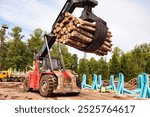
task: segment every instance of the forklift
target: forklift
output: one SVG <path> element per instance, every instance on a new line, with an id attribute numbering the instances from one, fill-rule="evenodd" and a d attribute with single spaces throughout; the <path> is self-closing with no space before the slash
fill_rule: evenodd
<path id="1" fill-rule="evenodd" d="M 67 12 L 72 13 L 77 7 L 79 8 L 83 8 L 82 14 L 81 14 L 80 18 L 87 21 L 92 22 L 97 22 L 102 25 L 103 25 L 103 28 L 99 28 L 98 32 L 99 31 L 103 32 L 106 35 L 108 29 L 107 26 L 106 22 L 99 17 L 97 17 L 94 13 L 93 15 L 92 8 L 94 8 L 97 4 L 98 6 L 98 1 L 94 0 L 67 0 L 64 6 L 58 16 L 52 27 L 52 30 L 50 34 L 45 34 L 44 37 L 45 42 L 40 52 L 35 55 L 34 58 L 33 66 L 33 70 L 27 72 L 26 77 L 23 84 L 24 90 L 27 91 L 38 90 L 41 96 L 45 97 L 50 96 L 55 96 L 55 94 L 66 94 L 79 95 L 81 90 L 81 84 L 80 80 L 78 76 L 74 71 L 70 70 L 66 70 L 62 54 L 60 47 L 60 43 L 57 42 L 57 46 L 59 53 L 60 57 L 59 59 L 51 57 L 50 50 L 53 45 L 56 41 L 56 38 L 53 33 L 53 30 L 56 24 L 61 22 L 64 18 L 64 14 Z M 99 39 L 103 41 L 102 37 Z"/>

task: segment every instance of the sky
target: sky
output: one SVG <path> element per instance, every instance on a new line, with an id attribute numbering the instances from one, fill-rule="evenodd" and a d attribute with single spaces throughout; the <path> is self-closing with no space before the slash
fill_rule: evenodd
<path id="1" fill-rule="evenodd" d="M 93 12 L 107 22 L 107 25 L 110 31 L 112 32 L 113 36 L 112 38 L 113 42 L 113 47 L 118 47 L 125 52 L 132 50 L 136 45 L 144 43 L 149 43 L 150 41 L 150 22 L 149 24 L 150 18 L 150 1 L 148 0 L 98 0 L 98 6 L 96 6 L 93 10 Z M 9 27 L 9 31 L 8 29 L 7 33 L 11 31 L 11 29 L 15 26 L 19 26 L 23 29 L 23 33 L 21 34 L 25 35 L 24 41 L 27 40 L 36 28 L 40 28 L 45 31 L 47 32 L 51 32 L 51 28 L 53 24 L 59 13 L 66 1 L 67 0 L 0 0 L 0 26 L 6 23 Z M 69 47 L 69 51 L 74 54 L 74 53 L 78 54 L 79 58 L 83 57 L 84 53 L 75 49 Z M 74 13 L 75 16 L 80 16 L 81 12 L 81 9 L 76 9 Z M 101 58 L 100 57 L 93 54 L 87 54 L 87 58 L 93 57 L 97 59 Z M 110 52 L 106 57 L 106 58 L 110 58 L 112 54 Z"/>

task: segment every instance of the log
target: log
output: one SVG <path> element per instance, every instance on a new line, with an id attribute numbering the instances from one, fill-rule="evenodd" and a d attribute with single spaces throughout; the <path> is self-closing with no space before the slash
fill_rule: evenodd
<path id="1" fill-rule="evenodd" d="M 69 21 L 69 18 L 65 17 L 63 21 L 61 22 L 64 24 L 69 23 L 70 19 Z"/>
<path id="2" fill-rule="evenodd" d="M 93 27 L 94 29 L 96 26 L 96 22 L 93 22 L 93 23 L 80 19 L 78 19 L 80 24 Z"/>
<path id="3" fill-rule="evenodd" d="M 96 31 L 96 29 L 92 27 L 87 26 L 79 24 L 77 24 L 77 27 L 84 29 L 87 31 L 92 33 Z"/>
<path id="4" fill-rule="evenodd" d="M 83 42 L 85 43 L 89 43 L 93 40 L 92 39 L 76 31 L 73 31 L 71 34 L 71 36 L 79 39 Z"/>
<path id="5" fill-rule="evenodd" d="M 56 39 L 58 39 L 62 37 L 60 36 L 62 35 L 58 34 L 56 35 Z"/>
<path id="6" fill-rule="evenodd" d="M 66 44 L 70 46 L 74 47 L 80 50 L 86 47 L 87 47 L 86 44 L 70 39 L 67 39 L 67 40 Z M 107 52 L 100 50 L 96 50 L 94 53 L 98 55 L 107 55 Z"/>
<path id="7" fill-rule="evenodd" d="M 87 42 L 80 39 L 81 38 L 77 38 L 75 37 L 71 36 L 68 38 L 74 41 L 77 41 L 86 45 L 89 44 Z"/>
<path id="8" fill-rule="evenodd" d="M 67 39 L 67 43 L 69 43 L 73 45 L 76 45 L 78 47 L 83 48 L 87 46 L 85 44 L 71 39 Z"/>
<path id="9" fill-rule="evenodd" d="M 107 51 L 112 51 L 112 49 L 103 44 L 100 48 L 102 50 L 106 52 Z"/>
<path id="10" fill-rule="evenodd" d="M 80 22 L 79 21 L 77 18 L 73 18 L 72 20 L 74 23 L 74 25 L 76 25 Z"/>
<path id="11" fill-rule="evenodd" d="M 110 43 L 112 42 L 111 38 L 106 37 L 105 41 L 106 40 L 109 44 Z"/>
<path id="12" fill-rule="evenodd" d="M 61 29 L 64 25 L 64 23 L 61 22 L 59 26 Z"/>
<path id="13" fill-rule="evenodd" d="M 101 50 L 97 50 L 94 52 L 98 55 L 107 55 L 107 52 L 105 52 Z"/>
<path id="14" fill-rule="evenodd" d="M 72 39 L 68 39 L 66 43 L 65 44 L 75 48 L 81 50 L 85 47 L 86 47 L 86 45 L 80 42 L 74 40 L 74 42 Z"/>
<path id="15" fill-rule="evenodd" d="M 112 37 L 112 35 L 110 31 L 107 31 L 107 37 Z"/>
<path id="16" fill-rule="evenodd" d="M 65 17 L 72 18 L 73 15 L 68 12 L 66 12 L 65 15 Z"/>
<path id="17" fill-rule="evenodd" d="M 72 27 L 73 25 L 74 27 L 74 25 L 73 21 L 71 21 L 66 25 Z"/>
<path id="18" fill-rule="evenodd" d="M 66 33 L 65 32 L 68 30 L 66 29 L 68 28 L 64 27 L 62 28 L 62 32 Z"/>
<path id="19" fill-rule="evenodd" d="M 88 37 L 92 39 L 94 39 L 94 35 L 93 35 L 90 33 L 79 28 L 75 27 L 73 27 L 73 31 L 74 30 Z"/>
<path id="20" fill-rule="evenodd" d="M 75 18 L 73 20 L 78 22 L 79 23 L 83 25 L 90 26 L 95 28 L 96 27 L 96 23 L 95 22 L 93 23 L 87 21 L 77 18 L 73 15 L 68 12 L 66 12 L 65 15 L 66 17 L 70 17 Z"/>
<path id="21" fill-rule="evenodd" d="M 106 41 L 104 41 L 104 45 L 105 45 L 110 48 L 112 47 L 112 44 Z"/>
<path id="22" fill-rule="evenodd" d="M 54 34 L 57 33 L 56 29 L 54 29 L 53 32 Z"/>
<path id="23" fill-rule="evenodd" d="M 56 28 L 56 32 L 59 32 L 61 29 L 62 28 L 58 27 Z"/>
<path id="24" fill-rule="evenodd" d="M 60 23 L 56 23 L 55 26 L 55 28 L 59 27 Z"/>
<path id="25" fill-rule="evenodd" d="M 54 35 L 55 35 L 58 42 L 63 43 L 70 46 L 80 50 L 83 50 L 84 52 L 83 48 L 86 48 L 88 44 L 90 44 L 94 38 L 95 33 L 96 29 L 96 24 L 95 22 L 93 23 L 86 21 L 83 20 L 75 17 L 71 14 L 69 13 L 65 13 L 65 17 L 62 22 L 58 23 L 55 25 L 55 29 L 53 31 Z M 108 31 L 104 42 L 103 45 L 96 50 L 92 52 L 88 51 L 91 53 L 94 53 L 98 55 L 102 55 L 103 56 L 108 54 L 108 51 L 111 51 L 112 46 L 111 41 L 112 43 L 112 38 L 111 40 L 112 35 L 110 31 Z"/>

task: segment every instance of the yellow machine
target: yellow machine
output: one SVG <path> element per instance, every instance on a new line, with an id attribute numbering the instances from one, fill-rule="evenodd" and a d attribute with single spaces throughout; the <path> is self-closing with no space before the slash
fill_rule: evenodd
<path id="1" fill-rule="evenodd" d="M 0 71 L 0 81 L 7 82 L 8 78 L 12 77 L 11 76 L 11 70 L 7 70 L 9 71 Z"/>
<path id="2" fill-rule="evenodd" d="M 9 70 L 5 71 L 0 71 L 0 81 L 5 82 L 12 81 L 10 82 L 15 81 L 19 82 L 22 81 L 25 77 L 25 76 L 24 72 L 22 72 L 14 70 L 14 71 L 10 68 Z"/>

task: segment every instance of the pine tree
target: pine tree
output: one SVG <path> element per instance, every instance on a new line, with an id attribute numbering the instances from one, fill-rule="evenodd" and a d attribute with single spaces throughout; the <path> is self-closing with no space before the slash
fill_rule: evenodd
<path id="1" fill-rule="evenodd" d="M 110 65 L 110 74 L 114 74 L 114 75 L 118 76 L 118 74 L 120 71 L 120 63 L 121 49 L 117 47 L 115 49 L 114 47 L 112 58 L 110 62 L 111 62 Z"/>
<path id="2" fill-rule="evenodd" d="M 21 34 L 22 30 L 20 27 L 14 27 L 10 33 L 12 40 L 9 45 L 8 50 L 6 54 L 6 62 L 9 68 L 14 68 L 18 70 L 19 69 L 25 69 L 26 63 L 27 65 L 26 60 L 26 56 L 27 58 L 26 53 L 26 45 L 22 40 L 24 36 Z"/>
<path id="3" fill-rule="evenodd" d="M 77 74 L 78 64 L 78 59 L 77 54 L 73 54 L 72 57 L 72 70 L 76 72 Z"/>
<path id="4" fill-rule="evenodd" d="M 90 84 L 91 84 L 92 80 L 92 75 L 90 75 L 89 70 L 89 61 L 86 59 L 80 59 L 79 63 L 78 74 L 81 79 L 82 77 L 83 76 L 81 75 L 86 74 L 87 78 L 87 83 Z"/>
<path id="5" fill-rule="evenodd" d="M 69 53 L 67 46 L 63 45 L 65 44 L 60 44 L 60 48 L 62 53 L 65 66 L 66 69 L 73 69 L 72 66 L 73 68 L 74 61 L 72 57 L 71 53 Z M 52 57 L 60 59 L 60 54 L 59 53 L 57 44 L 54 44 L 51 50 L 51 53 Z"/>
<path id="6" fill-rule="evenodd" d="M 98 66 L 98 64 L 96 60 L 92 57 L 89 62 L 89 72 L 91 75 L 96 74 L 97 74 Z"/>
<path id="7" fill-rule="evenodd" d="M 98 60 L 98 64 L 97 71 L 99 75 L 102 75 L 102 79 L 104 80 L 108 80 L 109 78 L 109 74 L 110 76 L 109 72 L 109 68 L 108 64 L 104 59 L 102 56 L 101 59 Z"/>
<path id="8" fill-rule="evenodd" d="M 28 64 L 32 64 L 33 59 L 34 55 L 35 54 L 36 54 L 40 51 L 42 47 L 44 42 L 43 41 L 43 31 L 42 30 L 38 28 L 39 29 L 35 29 L 33 33 L 34 34 L 29 35 L 31 36 L 31 38 L 27 40 L 27 44 L 28 46 L 27 50 L 28 58 L 27 57 L 28 61 Z"/>

